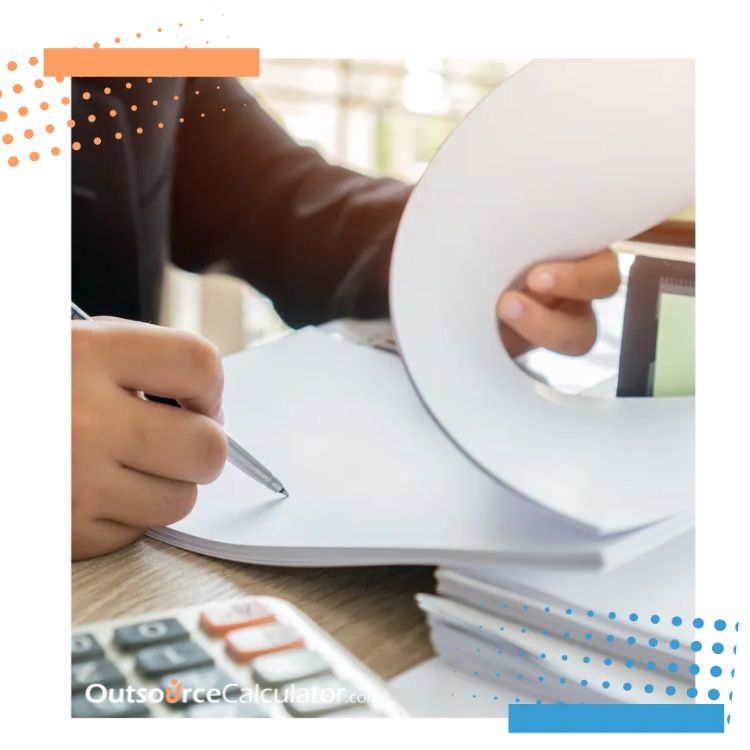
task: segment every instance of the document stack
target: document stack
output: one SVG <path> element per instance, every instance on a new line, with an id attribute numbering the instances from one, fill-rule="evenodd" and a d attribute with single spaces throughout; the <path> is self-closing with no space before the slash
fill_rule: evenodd
<path id="1" fill-rule="evenodd" d="M 690 532 L 614 570 L 594 572 L 565 571 L 529 566 L 440 567 L 437 572 L 437 596 L 419 595 L 417 601 L 428 617 L 433 645 L 440 658 L 451 667 L 515 693 L 515 702 L 655 703 L 668 701 L 689 702 L 695 697 L 694 677 L 697 671 L 691 646 L 693 640 L 694 534 Z"/>

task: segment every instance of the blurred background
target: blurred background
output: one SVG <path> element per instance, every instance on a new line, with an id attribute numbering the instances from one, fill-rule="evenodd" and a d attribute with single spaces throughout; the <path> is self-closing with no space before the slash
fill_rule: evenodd
<path id="1" fill-rule="evenodd" d="M 353 59 L 263 59 L 260 77 L 242 79 L 242 83 L 299 142 L 316 148 L 330 161 L 368 174 L 394 176 L 410 183 L 417 181 L 435 152 L 456 124 L 492 89 L 521 66 L 524 60 L 451 60 L 418 58 L 381 60 Z M 170 267 L 165 288 L 162 323 L 203 333 L 226 354 L 287 333 L 287 328 L 274 312 L 270 302 L 242 281 L 219 274 L 195 275 Z"/>
<path id="2" fill-rule="evenodd" d="M 387 175 L 412 183 L 418 180 L 438 148 L 457 123 L 488 93 L 527 61 L 510 59 L 486 60 L 411 59 L 263 59 L 260 77 L 243 79 L 242 83 L 299 142 L 316 148 L 330 161 L 372 175 Z M 198 276 L 170 267 L 164 289 L 163 324 L 203 333 L 225 354 L 284 335 L 290 331 L 274 311 L 271 302 L 242 281 L 218 273 Z M 634 257 L 626 252 L 619 255 L 623 285 L 614 297 L 595 303 L 600 332 L 594 349 L 583 357 L 571 358 L 538 349 L 518 360 L 521 366 L 560 390 L 573 393 L 592 388 L 591 395 L 612 395 L 595 389 L 603 382 L 611 382 L 617 373 L 628 270 Z M 692 207 L 676 219 L 695 221 Z"/>

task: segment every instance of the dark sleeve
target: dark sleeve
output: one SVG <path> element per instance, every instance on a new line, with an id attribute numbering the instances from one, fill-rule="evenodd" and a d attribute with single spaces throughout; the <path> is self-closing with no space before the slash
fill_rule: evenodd
<path id="1" fill-rule="evenodd" d="M 299 326 L 343 316 L 372 317 L 387 315 L 387 279 L 389 259 L 397 225 L 410 189 L 396 180 L 370 178 L 326 162 L 316 150 L 298 145 L 235 79 L 193 79 L 188 82 L 184 118 L 178 136 L 172 234 L 172 259 L 185 269 L 201 271 L 220 262 L 221 269 L 243 277 L 273 301 L 280 315 L 291 325 Z"/>

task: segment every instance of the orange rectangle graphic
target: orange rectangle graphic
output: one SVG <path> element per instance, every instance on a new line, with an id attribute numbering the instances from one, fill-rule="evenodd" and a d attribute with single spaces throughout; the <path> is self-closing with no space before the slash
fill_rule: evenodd
<path id="1" fill-rule="evenodd" d="M 44 75 L 62 77 L 189 77 L 258 76 L 260 65 L 259 48 L 223 48 L 217 49 L 195 48 L 100 48 L 48 48 L 44 50 Z"/>

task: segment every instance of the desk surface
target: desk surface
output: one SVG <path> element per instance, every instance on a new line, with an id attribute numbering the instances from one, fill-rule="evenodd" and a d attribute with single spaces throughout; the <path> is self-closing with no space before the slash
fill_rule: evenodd
<path id="1" fill-rule="evenodd" d="M 144 539 L 112 555 L 73 564 L 72 587 L 73 625 L 95 621 L 177 608 L 250 594 L 279 596 L 295 604 L 383 679 L 388 679 L 432 656 L 426 624 L 414 601 L 414 593 L 434 591 L 431 567 L 285 568 L 244 565 L 193 554 L 150 539 Z"/>

